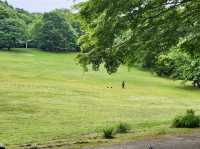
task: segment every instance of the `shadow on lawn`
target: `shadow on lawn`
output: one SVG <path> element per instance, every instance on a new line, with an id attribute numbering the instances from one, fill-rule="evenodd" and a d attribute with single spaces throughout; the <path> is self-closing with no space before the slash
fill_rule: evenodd
<path id="1" fill-rule="evenodd" d="M 1 49 L 0 52 L 4 52 L 17 53 L 15 54 L 20 53 L 18 54 L 25 53 L 30 53 L 30 50 L 26 49 L 9 49 L 11 50 L 5 49 Z"/>
<path id="2" fill-rule="evenodd" d="M 180 85 L 173 88 L 181 89 L 187 91 L 200 91 L 200 88 L 192 86 L 193 85 Z"/>

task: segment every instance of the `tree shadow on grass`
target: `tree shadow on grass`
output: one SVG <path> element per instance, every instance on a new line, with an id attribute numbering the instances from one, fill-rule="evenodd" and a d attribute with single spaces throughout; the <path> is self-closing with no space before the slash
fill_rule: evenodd
<path id="1" fill-rule="evenodd" d="M 4 52 L 17 53 L 15 54 L 20 53 L 30 53 L 30 50 L 28 49 L 18 48 L 14 48 L 16 49 L 9 49 L 11 50 L 5 49 L 0 49 L 0 52 Z"/>
<path id="2" fill-rule="evenodd" d="M 196 87 L 192 86 L 194 85 L 190 85 L 186 84 L 188 85 L 183 85 L 175 86 L 175 88 L 187 91 L 200 91 L 200 88 Z"/>

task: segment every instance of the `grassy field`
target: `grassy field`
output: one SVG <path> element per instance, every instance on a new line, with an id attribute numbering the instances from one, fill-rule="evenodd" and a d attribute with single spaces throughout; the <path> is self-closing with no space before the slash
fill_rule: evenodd
<path id="1" fill-rule="evenodd" d="M 121 68 L 118 73 L 110 76 L 104 71 L 84 73 L 75 60 L 76 54 L 56 54 L 43 52 L 36 50 L 15 49 L 12 52 L 0 51 L 0 58 L 0 141 L 5 144 L 11 147 L 17 145 L 36 143 L 47 144 L 50 142 L 65 142 L 70 143 L 82 140 L 95 140 L 95 138 L 101 140 L 101 129 L 106 126 L 115 125 L 120 122 L 126 122 L 130 124 L 134 132 L 123 136 L 119 136 L 116 140 L 131 139 L 137 136 L 143 136 L 150 134 L 168 133 L 173 131 L 178 132 L 170 127 L 171 121 L 175 115 L 185 112 L 186 109 L 193 108 L 200 114 L 200 91 L 189 87 L 185 87 L 178 82 L 156 77 L 150 73 L 133 69 L 129 72 L 126 67 Z M 126 80 L 128 88 L 124 90 L 121 89 L 121 80 Z M 112 85 L 112 89 L 106 87 Z"/>

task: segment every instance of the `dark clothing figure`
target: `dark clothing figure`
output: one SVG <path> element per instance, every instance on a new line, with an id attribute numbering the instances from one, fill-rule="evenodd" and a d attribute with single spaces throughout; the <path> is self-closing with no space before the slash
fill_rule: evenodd
<path id="1" fill-rule="evenodd" d="M 122 89 L 125 89 L 126 85 L 125 81 L 123 81 L 121 87 L 122 85 Z"/>

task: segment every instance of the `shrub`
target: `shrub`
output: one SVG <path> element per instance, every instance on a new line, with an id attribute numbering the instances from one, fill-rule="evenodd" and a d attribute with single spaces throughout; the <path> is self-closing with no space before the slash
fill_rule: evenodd
<path id="1" fill-rule="evenodd" d="M 175 62 L 173 58 L 168 55 L 160 55 L 158 58 L 157 63 L 156 61 L 156 65 L 154 69 L 157 74 L 158 75 L 164 77 L 168 77 L 172 75 L 174 71 L 176 66 L 175 67 Z"/>
<path id="2" fill-rule="evenodd" d="M 183 75 L 185 70 L 191 62 L 190 57 L 185 53 L 180 50 L 182 49 L 171 49 L 168 53 L 162 54 L 161 55 L 157 57 L 156 66 L 155 64 L 154 70 L 157 74 L 159 76 L 171 78 L 176 79 L 185 80 L 185 76 L 184 78 Z M 187 70 L 186 72 L 188 72 Z"/>
<path id="3" fill-rule="evenodd" d="M 116 130 L 117 133 L 126 133 L 130 130 L 130 126 L 126 123 L 122 123 L 122 122 L 118 124 Z"/>
<path id="4" fill-rule="evenodd" d="M 186 114 L 183 116 L 179 116 L 174 119 L 173 122 L 172 126 L 176 128 L 196 128 L 200 126 L 200 120 L 199 116 L 196 116 L 194 111 L 192 110 L 187 110 Z"/>
<path id="5" fill-rule="evenodd" d="M 199 87 L 200 89 L 200 62 L 199 58 L 197 59 L 192 60 L 189 64 L 184 67 L 183 72 L 183 79 L 187 81 L 193 81 L 194 88 L 195 87 Z"/>
<path id="6" fill-rule="evenodd" d="M 29 149 L 38 149 L 40 148 L 36 145 L 32 145 Z"/>
<path id="7" fill-rule="evenodd" d="M 104 128 L 103 131 L 103 137 L 106 139 L 110 139 L 114 138 L 114 128 L 112 127 L 106 127 L 108 128 Z"/>

